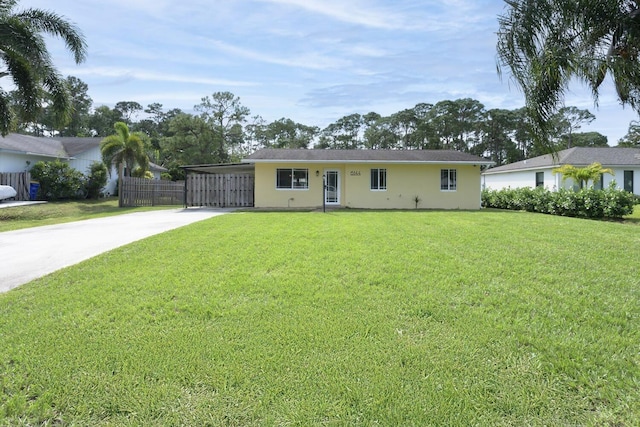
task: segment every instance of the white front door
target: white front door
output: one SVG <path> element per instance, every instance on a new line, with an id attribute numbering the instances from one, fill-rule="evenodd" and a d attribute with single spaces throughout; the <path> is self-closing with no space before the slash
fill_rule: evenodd
<path id="1" fill-rule="evenodd" d="M 340 205 L 340 175 L 338 170 L 325 170 L 325 182 L 326 186 L 325 193 L 325 203 L 327 204 Z"/>

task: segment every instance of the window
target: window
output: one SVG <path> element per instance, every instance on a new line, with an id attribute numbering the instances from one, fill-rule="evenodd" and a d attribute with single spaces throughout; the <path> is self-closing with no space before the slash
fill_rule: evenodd
<path id="1" fill-rule="evenodd" d="M 535 177 L 535 186 L 538 187 L 544 187 L 544 172 L 536 172 Z"/>
<path id="2" fill-rule="evenodd" d="M 457 187 L 457 173 L 456 169 L 441 169 L 441 191 L 456 191 Z"/>
<path id="3" fill-rule="evenodd" d="M 277 181 L 276 185 L 277 189 L 308 189 L 308 169 L 277 169 Z"/>
<path id="4" fill-rule="evenodd" d="M 634 171 L 630 170 L 625 170 L 624 173 L 624 190 L 633 193 L 634 191 Z"/>
<path id="5" fill-rule="evenodd" d="M 371 182 L 370 186 L 371 190 L 386 190 L 386 169 L 371 169 Z"/>
<path id="6" fill-rule="evenodd" d="M 598 181 L 593 184 L 593 188 L 596 190 L 603 190 L 604 186 L 604 174 L 600 174 L 600 177 Z"/>

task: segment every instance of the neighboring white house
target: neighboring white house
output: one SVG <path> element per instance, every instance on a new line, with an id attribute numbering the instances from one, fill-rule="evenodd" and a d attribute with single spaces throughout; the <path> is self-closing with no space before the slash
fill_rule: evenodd
<path id="1" fill-rule="evenodd" d="M 584 167 L 596 162 L 600 163 L 605 168 L 613 169 L 614 175 L 604 174 L 596 185 L 597 188 L 607 188 L 613 179 L 619 188 L 640 195 L 640 148 L 594 147 L 574 147 L 559 152 L 555 155 L 549 154 L 489 169 L 483 172 L 482 177 L 483 188 L 497 190 L 507 188 L 536 187 L 540 186 L 553 190 L 561 188 L 572 188 L 576 184 L 570 178 L 563 182 L 561 174 L 553 174 L 553 169 L 568 164 L 577 167 Z"/>
<path id="2" fill-rule="evenodd" d="M 34 164 L 39 161 L 53 161 L 57 159 L 68 163 L 73 168 L 87 175 L 90 166 L 93 162 L 102 160 L 99 144 L 103 138 L 92 138 L 58 137 L 54 138 L 44 137 L 39 137 L 17 134 L 10 134 L 5 137 L 0 137 L 0 173 L 22 172 L 29 171 Z M 114 194 L 117 182 L 117 171 L 113 167 L 104 191 Z M 160 179 L 160 174 L 168 169 L 151 163 L 150 170 L 156 179 Z"/>

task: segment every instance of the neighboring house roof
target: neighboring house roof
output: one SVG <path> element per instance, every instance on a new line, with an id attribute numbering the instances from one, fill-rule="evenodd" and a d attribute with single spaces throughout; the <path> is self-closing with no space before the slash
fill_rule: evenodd
<path id="1" fill-rule="evenodd" d="M 67 158 L 71 156 L 65 149 L 64 145 L 58 140 L 49 138 L 37 137 L 27 135 L 15 134 L 8 134 L 7 136 L 0 138 L 0 151 L 10 151 L 15 153 L 19 153 L 58 158 Z"/>
<path id="2" fill-rule="evenodd" d="M 489 169 L 483 173 L 488 175 L 496 173 L 538 169 L 557 167 L 565 164 L 569 164 L 578 167 L 587 166 L 595 162 L 600 162 L 604 167 L 627 166 L 640 166 L 640 149 L 636 148 L 604 147 L 575 147 L 560 151 L 555 155 L 549 154 Z"/>
<path id="3" fill-rule="evenodd" d="M 75 156 L 91 149 L 99 146 L 101 141 L 104 138 L 88 137 L 56 137 L 47 139 L 54 139 L 61 142 L 67 153 L 71 156 Z"/>
<path id="4" fill-rule="evenodd" d="M 465 163 L 483 165 L 492 165 L 491 161 L 471 154 L 448 150 L 364 150 L 358 149 L 350 150 L 320 149 L 260 149 L 241 161 L 245 163 L 276 162 L 290 162 L 311 163 L 315 162 L 330 163 L 438 163 Z"/>
<path id="5" fill-rule="evenodd" d="M 0 151 L 4 150 L 18 153 L 59 158 L 64 158 L 71 159 L 81 154 L 99 146 L 103 138 L 87 137 L 37 137 L 19 134 L 10 134 L 5 137 L 0 139 Z M 156 172 L 166 172 L 169 170 L 155 163 L 150 163 L 150 170 Z"/>
<path id="6" fill-rule="evenodd" d="M 152 172 L 168 172 L 168 169 L 152 162 L 149 162 L 149 170 Z"/>

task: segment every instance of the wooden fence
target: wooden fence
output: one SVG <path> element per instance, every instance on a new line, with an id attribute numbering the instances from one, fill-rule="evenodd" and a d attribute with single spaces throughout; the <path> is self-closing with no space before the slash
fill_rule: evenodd
<path id="1" fill-rule="evenodd" d="M 142 206 L 175 205 L 184 205 L 184 181 L 180 181 L 152 180 L 143 178 L 125 177 L 123 179 L 120 195 L 120 206 L 125 206 L 129 207 Z"/>
<path id="2" fill-rule="evenodd" d="M 8 185 L 12 187 L 16 190 L 17 194 L 15 197 L 15 200 L 24 201 L 30 200 L 30 184 L 31 178 L 29 172 L 21 172 L 17 173 L 0 173 L 0 185 Z"/>
<path id="3" fill-rule="evenodd" d="M 229 207 L 250 207 L 254 206 L 254 174 L 189 174 L 187 177 L 187 183 L 186 206 Z"/>

